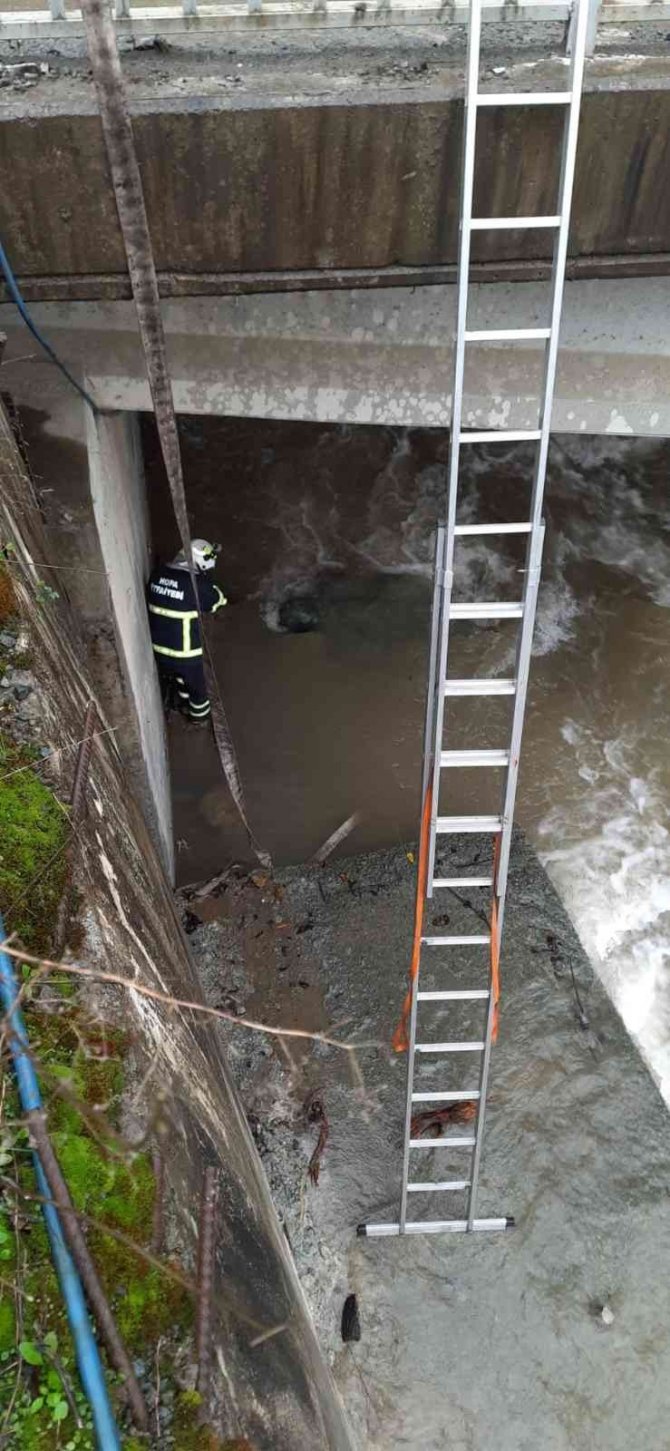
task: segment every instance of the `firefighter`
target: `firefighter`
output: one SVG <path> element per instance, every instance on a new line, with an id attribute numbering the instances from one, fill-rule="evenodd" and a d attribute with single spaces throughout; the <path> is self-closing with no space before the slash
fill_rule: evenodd
<path id="1" fill-rule="evenodd" d="M 169 565 L 158 565 L 151 574 L 147 588 L 147 599 L 152 643 L 164 697 L 167 703 L 175 688 L 180 707 L 190 720 L 199 721 L 207 720 L 211 712 L 204 672 L 203 651 L 194 591 L 185 555 L 182 550 Z M 220 547 L 202 539 L 192 541 L 193 560 L 196 573 L 200 609 L 203 614 L 213 614 L 227 603 L 221 589 L 206 576 L 215 566 Z"/>

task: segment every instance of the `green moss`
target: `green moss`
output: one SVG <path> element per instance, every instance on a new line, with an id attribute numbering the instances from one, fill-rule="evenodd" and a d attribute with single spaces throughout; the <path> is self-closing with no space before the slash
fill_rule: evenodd
<path id="1" fill-rule="evenodd" d="M 181 1451 L 225 1451 L 226 1447 L 237 1446 L 243 1443 L 223 1443 L 210 1428 L 202 1424 L 200 1419 L 202 1399 L 197 1391 L 185 1391 L 178 1396 L 175 1407 L 174 1427 L 175 1445 Z"/>
<path id="2" fill-rule="evenodd" d="M 93 1140 L 80 1133 L 66 1131 L 54 1132 L 53 1143 L 75 1207 L 83 1212 L 91 1212 L 94 1206 L 103 1203 L 108 1187 L 114 1183 L 114 1168 L 105 1162 Z"/>
<path id="3" fill-rule="evenodd" d="M 37 1004 L 31 1011 L 31 1044 L 41 1065 L 50 1065 L 62 1060 L 68 1071 L 72 1073 L 72 1062 L 80 1043 L 79 1026 L 68 1013 L 43 1012 Z"/>
<path id="4" fill-rule="evenodd" d="M 0 1273 L 6 1278 L 11 1279 L 16 1259 L 16 1241 L 14 1228 L 6 1214 L 0 1210 Z"/>
<path id="5" fill-rule="evenodd" d="M 82 1132 L 82 1116 L 69 1100 L 73 1099 L 84 1105 L 104 1109 L 105 1120 L 115 1128 L 123 1086 L 123 1066 L 121 1054 L 126 1041 L 125 1035 L 102 1025 L 97 1021 L 87 1024 L 74 1004 L 72 1009 L 58 1013 L 34 1011 L 35 1030 L 31 1032 L 31 1043 L 40 1063 L 46 1088 L 56 1087 L 49 1121 L 53 1131 Z M 57 1093 L 58 1079 L 62 1082 L 64 1093 Z"/>
<path id="6" fill-rule="evenodd" d="M 133 1349 L 139 1349 L 148 1342 L 155 1342 L 159 1337 L 177 1328 L 185 1329 L 192 1319 L 192 1308 L 190 1298 L 184 1288 L 175 1281 L 167 1278 L 162 1271 L 152 1266 L 143 1274 L 138 1272 L 136 1259 L 135 1270 L 126 1287 L 119 1286 L 119 1291 L 115 1297 L 118 1323 L 123 1337 Z"/>
<path id="7" fill-rule="evenodd" d="M 156 1266 L 152 1265 L 129 1244 L 104 1231 L 103 1225 L 120 1230 L 141 1248 L 150 1241 L 155 1186 L 152 1168 L 147 1155 L 137 1154 L 128 1162 L 109 1155 L 88 1134 L 65 1128 L 54 1133 L 53 1140 L 75 1207 L 99 1221 L 90 1229 L 89 1242 L 102 1279 L 116 1314 L 120 1331 L 130 1348 L 140 1350 L 177 1328 L 186 1329 L 192 1320 L 191 1299 L 180 1284 Z"/>
<path id="8" fill-rule="evenodd" d="M 120 1098 L 123 1087 L 123 1073 L 122 1062 L 118 1053 L 108 1052 L 107 1056 L 99 1056 L 90 1050 L 79 1049 L 75 1056 L 73 1064 L 76 1088 L 80 1099 L 88 1105 L 105 1108 L 108 1119 L 113 1122 L 113 1111 Z M 108 1050 L 112 1046 L 107 1044 Z"/>
<path id="9" fill-rule="evenodd" d="M 177 1397 L 174 1422 L 175 1445 L 181 1451 L 254 1451 L 252 1444 L 244 1437 L 222 1441 L 210 1427 L 203 1424 L 201 1419 L 202 1397 L 196 1390 L 183 1392 Z"/>
<path id="10" fill-rule="evenodd" d="M 31 769 L 20 769 L 34 760 L 34 753 L 16 745 L 0 732 L 0 796 L 0 906 L 7 929 L 17 934 L 26 947 L 38 953 L 48 950 L 52 927 L 66 878 L 65 846 L 68 830 L 67 817 L 63 808 Z"/>
<path id="11" fill-rule="evenodd" d="M 0 1300 L 0 1354 L 11 1350 L 15 1343 L 16 1329 L 14 1303 L 8 1296 L 4 1295 Z"/>

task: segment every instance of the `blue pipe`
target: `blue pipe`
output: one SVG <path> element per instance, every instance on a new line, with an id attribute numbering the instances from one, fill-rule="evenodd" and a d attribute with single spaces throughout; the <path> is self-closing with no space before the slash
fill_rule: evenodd
<path id="1" fill-rule="evenodd" d="M 50 358 L 93 411 L 95 415 L 100 411 L 95 402 L 86 390 L 80 385 L 67 368 L 34 322 L 22 295 L 5 251 L 0 240 L 0 269 L 3 273 L 6 287 L 22 318 L 31 333 Z"/>
<path id="2" fill-rule="evenodd" d="M 37 1153 L 33 1152 L 36 1181 L 53 1258 L 65 1304 L 74 1343 L 80 1379 L 91 1408 L 99 1451 L 120 1451 L 121 1444 L 118 1430 L 110 1402 L 98 1348 L 92 1329 L 79 1276 L 65 1241 L 60 1221 Z M 24 1113 L 42 1109 L 41 1093 L 29 1051 L 25 1024 L 20 1010 L 15 1006 L 18 990 L 11 959 L 0 947 L 0 995 L 10 1029 L 9 1044 L 21 1103 Z M 5 928 L 0 914 L 0 942 L 5 940 Z"/>

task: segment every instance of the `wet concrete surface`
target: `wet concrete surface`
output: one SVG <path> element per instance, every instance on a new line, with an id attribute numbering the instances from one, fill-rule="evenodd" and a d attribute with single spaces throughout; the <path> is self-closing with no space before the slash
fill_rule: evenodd
<path id="1" fill-rule="evenodd" d="M 668 1116 L 655 1085 L 584 956 L 567 916 L 532 850 L 518 833 L 512 857 L 499 1042 L 494 1051 L 479 1214 L 514 1214 L 517 1228 L 502 1234 L 445 1235 L 379 1240 L 357 1238 L 357 1223 L 397 1217 L 406 1061 L 386 1049 L 402 1001 L 413 913 L 414 869 L 404 848 L 350 859 L 325 869 L 290 867 L 271 879 L 230 877 L 206 898 L 189 902 L 191 942 L 209 998 L 248 1010 L 262 1001 L 267 1021 L 315 1027 L 314 1008 L 320 997 L 332 1033 L 375 1045 L 357 1051 L 365 1089 L 353 1088 L 345 1054 L 316 1043 L 291 1071 L 276 1043 L 240 1029 L 225 1030 L 235 1071 L 323 1344 L 330 1356 L 361 1448 L 407 1447 L 435 1451 L 629 1451 L 634 1445 L 664 1451 L 670 1446 L 670 1230 Z M 451 949 L 432 957 L 423 984 L 486 986 L 487 957 Z M 303 1111 L 305 1094 L 316 1087 L 323 1097 L 330 1129 L 316 1188 L 305 1171 L 316 1136 Z M 433 909 L 433 921 L 456 932 L 477 930 L 481 902 L 447 891 Z M 475 1020 L 432 1009 L 421 1029 L 427 1039 L 476 1036 Z M 417 1150 L 422 1180 L 463 1172 L 454 1149 Z M 414 1195 L 416 1218 L 462 1213 L 460 1195 Z M 345 1295 L 358 1295 L 362 1332 L 359 1344 L 341 1344 L 340 1318 Z M 459 1065 L 439 1058 L 421 1070 L 428 1085 L 456 1086 Z M 476 852 L 471 839 L 454 842 L 448 866 L 465 873 Z M 460 1087 L 477 1085 L 470 1054 L 469 1072 L 460 1064 Z"/>

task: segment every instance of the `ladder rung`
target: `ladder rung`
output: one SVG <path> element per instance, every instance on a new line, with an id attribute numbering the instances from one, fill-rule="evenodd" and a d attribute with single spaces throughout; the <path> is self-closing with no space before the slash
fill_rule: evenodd
<path id="1" fill-rule="evenodd" d="M 422 1138 L 410 1139 L 409 1144 L 409 1148 L 430 1148 L 434 1147 L 451 1148 L 471 1148 L 475 1146 L 476 1140 L 474 1136 L 452 1137 L 445 1138 L 441 1137 L 429 1138 L 428 1137 Z"/>
<path id="2" fill-rule="evenodd" d="M 433 1091 L 429 1092 L 413 1092 L 411 1096 L 413 1102 L 428 1102 L 432 1101 L 455 1102 L 475 1100 L 479 1099 L 480 1095 L 478 1090 L 465 1091 L 457 1090 L 437 1092 Z"/>
<path id="3" fill-rule="evenodd" d="M 482 677 L 467 679 L 448 678 L 444 683 L 445 695 L 454 697 L 461 696 L 473 696 L 514 695 L 516 691 L 516 680 L 512 679 Z"/>
<path id="4" fill-rule="evenodd" d="M 479 1052 L 483 1051 L 485 1044 L 479 1041 L 463 1042 L 415 1044 L 415 1052 L 426 1053 L 437 1053 L 442 1054 L 454 1052 Z"/>
<path id="5" fill-rule="evenodd" d="M 474 945 L 484 945 L 490 943 L 490 934 L 482 935 L 471 935 L 422 936 L 421 941 L 424 946 L 451 946 Z"/>
<path id="6" fill-rule="evenodd" d="M 501 1218 L 448 1220 L 444 1221 L 405 1221 L 402 1234 L 440 1233 L 445 1232 L 463 1233 L 508 1230 L 515 1225 L 512 1217 Z M 369 1237 L 397 1236 L 401 1234 L 401 1226 L 397 1223 L 366 1224 L 360 1227 L 357 1233 Z"/>
<path id="7" fill-rule="evenodd" d="M 526 441 L 539 441 L 542 436 L 541 430 L 473 430 L 460 432 L 459 443 L 517 442 Z"/>
<path id="8" fill-rule="evenodd" d="M 449 611 L 450 617 L 454 619 L 479 619 L 492 618 L 509 619 L 522 618 L 524 611 L 523 601 L 477 601 L 473 602 L 452 604 Z"/>
<path id="9" fill-rule="evenodd" d="M 459 537 L 488 535 L 528 534 L 532 532 L 532 521 L 524 521 L 515 523 L 480 524 L 476 525 L 454 525 L 454 535 Z"/>
<path id="10" fill-rule="evenodd" d="M 561 215 L 546 215 L 542 216 L 513 216 L 472 218 L 470 222 L 471 230 L 481 231 L 486 230 L 511 230 L 537 228 L 558 228 L 562 220 Z"/>
<path id="11" fill-rule="evenodd" d="M 470 1187 L 470 1180 L 457 1180 L 459 1181 L 423 1182 L 416 1182 L 408 1183 L 407 1188 L 408 1192 L 462 1191 Z"/>
<path id="12" fill-rule="evenodd" d="M 548 105 L 569 104 L 572 98 L 572 92 L 563 90 L 555 92 L 529 92 L 479 93 L 475 98 L 475 102 L 478 107 L 503 106 Z"/>
<path id="13" fill-rule="evenodd" d="M 448 878 L 435 878 L 432 883 L 433 889 L 444 888 L 467 887 L 478 887 L 485 888 L 493 885 L 493 877 L 452 877 Z"/>
<path id="14" fill-rule="evenodd" d="M 479 1000 L 489 999 L 489 989 L 465 990 L 453 990 L 429 990 L 417 992 L 417 1001 L 446 1001 Z"/>
<path id="15" fill-rule="evenodd" d="M 509 751 L 505 749 L 483 749 L 479 750 L 449 750 L 441 753 L 440 761 L 443 768 L 482 767 L 505 767 L 509 762 Z"/>
<path id="16" fill-rule="evenodd" d="M 502 818 L 498 816 L 456 816 L 438 817 L 436 823 L 436 829 L 439 834 L 446 834 L 466 832 L 487 834 L 500 832 L 502 828 Z"/>
<path id="17" fill-rule="evenodd" d="M 464 338 L 465 342 L 490 341 L 547 340 L 551 335 L 551 328 L 544 327 L 539 328 L 497 329 L 469 330 L 464 331 Z"/>

